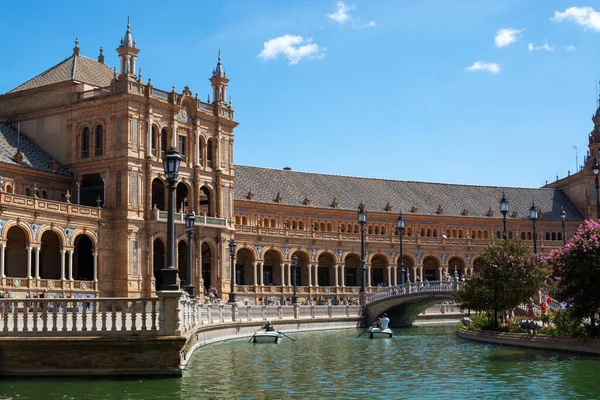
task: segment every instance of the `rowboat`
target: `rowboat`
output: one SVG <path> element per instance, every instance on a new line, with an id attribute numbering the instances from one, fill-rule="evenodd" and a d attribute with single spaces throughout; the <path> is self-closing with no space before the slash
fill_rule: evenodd
<path id="1" fill-rule="evenodd" d="M 394 335 L 392 330 L 388 328 L 384 329 L 372 327 L 368 328 L 369 333 L 369 337 L 372 338 L 390 338 Z"/>
<path id="2" fill-rule="evenodd" d="M 255 343 L 279 343 L 279 342 L 284 336 L 284 334 L 280 332 L 270 331 L 264 331 L 262 332 L 258 332 L 254 334 L 252 342 Z"/>

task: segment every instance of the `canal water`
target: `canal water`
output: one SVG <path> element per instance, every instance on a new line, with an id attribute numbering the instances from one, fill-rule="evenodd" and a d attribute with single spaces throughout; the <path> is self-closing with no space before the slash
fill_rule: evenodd
<path id="1" fill-rule="evenodd" d="M 278 345 L 255 345 L 243 340 L 228 341 L 207 346 L 196 351 L 183 378 L 155 379 L 36 379 L 0 380 L 0 394 L 21 400 L 28 399 L 209 399 L 213 398 L 258 399 L 314 399 L 329 398 L 362 399 L 366 398 L 413 399 L 596 399 L 600 398 L 600 359 L 564 353 L 488 345 L 462 340 L 455 335 L 453 326 L 396 329 L 398 336 L 390 340 L 370 340 L 365 336 L 357 337 L 361 330 L 350 330 L 289 334 L 296 342 L 286 338 Z"/>

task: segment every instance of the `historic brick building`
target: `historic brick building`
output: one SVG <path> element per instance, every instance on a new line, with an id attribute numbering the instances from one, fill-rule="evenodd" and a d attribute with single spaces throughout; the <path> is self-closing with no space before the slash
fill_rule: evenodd
<path id="1" fill-rule="evenodd" d="M 596 213 L 592 171 L 588 168 L 541 189 L 488 187 L 385 180 L 328 175 L 233 165 L 234 111 L 227 99 L 228 80 L 220 59 L 209 78 L 213 96 L 203 103 L 189 89 L 164 91 L 143 80 L 136 64 L 139 51 L 128 27 L 117 51 L 120 62 L 118 70 L 105 66 L 102 48 L 96 60 L 80 55 L 77 41 L 70 57 L 0 97 L 0 290 L 10 290 L 15 295 L 35 294 L 46 288 L 53 295 L 151 296 L 161 284 L 160 268 L 165 267 L 167 190 L 161 161 L 167 148 L 174 147 L 184 156 L 176 191 L 176 263 L 183 280 L 191 267 L 193 283 L 201 294 L 204 287 L 214 286 L 219 294 L 229 292 L 231 274 L 228 242 L 237 239 L 236 288 L 241 301 L 264 301 L 291 297 L 291 255 L 298 255 L 300 297 L 355 297 L 360 285 L 360 226 L 357 220 L 358 203 L 363 202 L 368 213 L 366 228 L 367 286 L 399 284 L 399 238 L 395 220 L 402 211 L 405 220 L 403 261 L 411 278 L 437 280 L 446 273 L 472 274 L 479 254 L 503 232 L 503 222 L 498 203 L 504 193 L 511 206 L 507 216 L 507 236 L 533 243 L 529 213 L 533 200 L 540 211 L 537 227 L 539 253 L 545 253 L 563 244 L 562 211 L 566 216 L 566 232 L 569 237 L 583 219 Z M 188 241 L 182 217 L 191 210 L 197 214 L 194 244 L 195 256 L 191 266 L 187 266 Z M 595 116 L 589 148 L 596 154 L 600 141 L 600 116 Z"/>

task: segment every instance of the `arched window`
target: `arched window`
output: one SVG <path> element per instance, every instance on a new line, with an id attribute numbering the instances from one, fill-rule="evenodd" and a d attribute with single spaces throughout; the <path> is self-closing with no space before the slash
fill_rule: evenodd
<path id="1" fill-rule="evenodd" d="M 213 142 L 212 140 L 208 140 L 207 145 L 207 167 L 212 168 L 213 166 Z"/>
<path id="2" fill-rule="evenodd" d="M 89 156 L 90 142 L 90 132 L 89 128 L 85 127 L 82 132 L 82 150 L 81 157 L 84 158 L 88 158 Z"/>
<path id="3" fill-rule="evenodd" d="M 248 225 L 248 218 L 245 216 L 243 216 L 242 219 L 242 225 Z"/>
<path id="4" fill-rule="evenodd" d="M 99 124 L 96 128 L 95 137 L 95 155 L 99 156 L 103 154 L 103 126 Z"/>
<path id="5" fill-rule="evenodd" d="M 42 193 L 42 198 L 44 199 L 48 199 L 47 191 L 45 190 L 43 190 Z"/>
<path id="6" fill-rule="evenodd" d="M 161 157 L 165 158 L 164 157 L 167 149 L 168 137 L 168 131 L 165 127 L 161 130 L 160 141 L 160 145 Z"/>
<path id="7" fill-rule="evenodd" d="M 560 232 L 557 234 L 558 240 L 563 240 L 562 235 L 562 233 Z"/>
<path id="8" fill-rule="evenodd" d="M 550 232 L 546 232 L 545 239 L 546 240 L 550 240 Z"/>
<path id="9" fill-rule="evenodd" d="M 303 221 L 299 221 L 298 224 L 298 229 L 300 230 L 304 230 L 304 226 Z"/>
<path id="10" fill-rule="evenodd" d="M 157 127 L 153 125 L 152 127 L 151 136 L 152 134 L 151 141 L 151 154 L 156 157 L 157 153 L 158 141 L 158 131 Z"/>
<path id="11" fill-rule="evenodd" d="M 532 238 L 531 232 L 527 232 L 527 240 L 531 240 Z"/>
<path id="12" fill-rule="evenodd" d="M 385 235 L 385 231 L 386 231 L 384 226 L 382 226 L 381 229 L 381 235 Z"/>
<path id="13" fill-rule="evenodd" d="M 320 225 L 320 230 L 322 231 L 326 231 L 326 226 L 324 222 L 321 222 Z"/>
<path id="14" fill-rule="evenodd" d="M 26 188 L 25 191 L 25 195 L 27 196 L 31 196 L 31 190 L 30 188 Z"/>
<path id="15" fill-rule="evenodd" d="M 525 232 L 521 232 L 521 239 L 524 240 L 526 239 L 526 236 Z"/>
<path id="16" fill-rule="evenodd" d="M 513 233 L 514 232 L 510 231 L 508 233 L 509 240 L 510 238 L 512 241 L 513 237 Z"/>
<path id="17" fill-rule="evenodd" d="M 556 232 L 552 232 L 552 236 L 551 234 L 552 238 L 550 239 L 554 240 L 558 240 L 556 238 Z"/>
<path id="18" fill-rule="evenodd" d="M 499 239 L 501 238 L 501 233 L 500 231 L 496 231 L 496 238 Z"/>

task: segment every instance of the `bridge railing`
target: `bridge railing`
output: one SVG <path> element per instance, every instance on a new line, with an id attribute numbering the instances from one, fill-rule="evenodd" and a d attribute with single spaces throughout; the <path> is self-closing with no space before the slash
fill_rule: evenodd
<path id="1" fill-rule="evenodd" d="M 418 282 L 388 287 L 379 288 L 372 292 L 366 295 L 366 304 L 382 300 L 393 297 L 399 297 L 412 294 L 421 293 L 450 293 L 462 289 L 465 283 L 461 281 L 428 281 L 424 282 Z"/>

